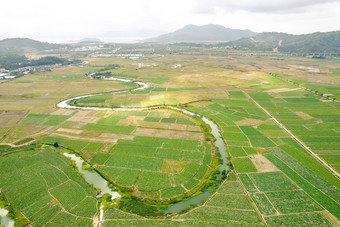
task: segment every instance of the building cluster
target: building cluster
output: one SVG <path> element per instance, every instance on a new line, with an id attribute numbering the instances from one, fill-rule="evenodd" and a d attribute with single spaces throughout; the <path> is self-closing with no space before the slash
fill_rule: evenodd
<path id="1" fill-rule="evenodd" d="M 53 68 L 61 66 L 61 64 L 57 64 L 53 65 L 47 65 L 33 66 L 29 66 L 23 67 L 13 70 L 7 70 L 3 68 L 0 68 L 0 80 L 9 79 L 14 79 L 18 77 L 20 77 L 29 73 L 35 72 L 38 71 L 50 71 L 52 67 Z"/>

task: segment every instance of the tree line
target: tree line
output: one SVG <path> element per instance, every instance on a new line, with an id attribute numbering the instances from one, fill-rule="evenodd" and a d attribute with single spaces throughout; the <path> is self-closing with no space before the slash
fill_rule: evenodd
<path id="1" fill-rule="evenodd" d="M 13 70 L 24 67 L 31 66 L 56 65 L 55 64 L 67 65 L 80 62 L 80 60 L 68 60 L 68 59 L 51 56 L 41 57 L 43 58 L 38 59 L 34 59 L 30 60 L 25 56 L 14 54 L 7 54 L 5 55 L 0 55 L 0 68 L 4 68 L 8 70 Z"/>

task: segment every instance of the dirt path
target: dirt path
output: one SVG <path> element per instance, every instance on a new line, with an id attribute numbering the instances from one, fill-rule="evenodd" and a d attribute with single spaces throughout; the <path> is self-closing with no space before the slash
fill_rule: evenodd
<path id="1" fill-rule="evenodd" d="M 29 142 L 18 145 L 16 145 L 13 143 L 0 143 L 0 145 L 8 145 L 12 147 L 20 147 L 31 144 L 34 140 L 30 141 Z"/>

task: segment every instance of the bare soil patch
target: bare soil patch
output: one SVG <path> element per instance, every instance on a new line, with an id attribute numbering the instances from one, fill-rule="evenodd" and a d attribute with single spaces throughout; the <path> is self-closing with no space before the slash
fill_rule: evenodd
<path id="1" fill-rule="evenodd" d="M 257 168 L 258 172 L 266 172 L 279 171 L 279 169 L 272 163 L 266 158 L 262 155 L 260 154 L 256 154 L 258 155 L 253 155 L 251 158 L 251 160 L 255 166 Z"/>
<path id="2" fill-rule="evenodd" d="M 236 122 L 237 125 L 242 126 L 256 126 L 260 125 L 263 121 L 262 120 L 254 119 L 248 119 L 250 118 L 246 119 Z"/>
<path id="3" fill-rule="evenodd" d="M 25 132 L 27 136 L 34 136 L 39 134 L 44 133 L 51 131 L 56 127 L 52 126 L 48 126 L 40 125 L 35 125 L 30 127 L 29 128 L 26 132 Z"/>
<path id="4" fill-rule="evenodd" d="M 84 111 L 78 111 L 77 113 L 67 120 L 69 121 L 80 122 L 91 123 L 95 123 L 101 118 L 93 116 L 91 113 L 92 112 Z"/>
<path id="5" fill-rule="evenodd" d="M 195 140 L 195 139 L 199 140 L 203 138 L 203 134 L 202 133 L 190 132 L 181 131 L 165 130 L 160 129 L 142 128 L 137 128 L 135 132 L 132 134 L 135 136 L 142 136 L 157 137 L 175 139 L 191 139 Z"/>
<path id="6" fill-rule="evenodd" d="M 59 133 L 53 133 L 50 135 L 54 136 L 61 137 L 73 140 L 80 140 L 88 142 L 101 142 L 116 143 L 117 141 L 118 140 L 108 139 L 110 138 L 93 137 L 86 137 L 79 135 L 81 136 L 76 135 L 72 135 Z"/>
<path id="7" fill-rule="evenodd" d="M 72 128 L 81 129 L 85 124 L 86 126 L 87 122 L 74 122 L 75 123 L 71 126 Z"/>
<path id="8" fill-rule="evenodd" d="M 300 88 L 296 88 L 292 89 L 288 88 L 280 88 L 276 89 L 267 90 L 264 92 L 273 93 L 277 93 L 286 92 L 298 90 L 302 89 Z"/>
<path id="9" fill-rule="evenodd" d="M 247 75 L 239 77 L 244 80 L 255 80 L 256 78 L 250 75 Z"/>
<path id="10" fill-rule="evenodd" d="M 126 126 L 133 126 L 145 128 L 151 128 L 156 129 L 154 128 L 161 129 L 169 130 L 188 131 L 196 131 L 200 132 L 201 130 L 199 126 L 187 125 L 172 123 L 154 122 L 150 122 L 142 120 L 141 120 L 137 118 L 135 119 L 123 119 L 118 122 L 117 125 Z"/>
<path id="11" fill-rule="evenodd" d="M 150 100 L 153 100 L 151 101 L 155 100 L 164 99 L 164 95 L 152 95 L 154 96 L 150 96 Z"/>
<path id="12" fill-rule="evenodd" d="M 136 124 L 141 121 L 144 121 L 145 117 L 146 116 L 129 116 L 124 120 L 129 121 L 133 124 Z"/>
<path id="13" fill-rule="evenodd" d="M 296 112 L 294 113 L 303 119 L 307 119 L 305 120 L 309 119 L 313 119 L 313 117 L 308 114 L 307 114 L 303 112 Z"/>
<path id="14" fill-rule="evenodd" d="M 169 125 L 168 129 L 175 130 L 183 130 L 181 131 L 186 130 L 187 130 L 187 125 L 177 124 L 169 124 Z"/>
<path id="15" fill-rule="evenodd" d="M 143 120 L 139 120 L 138 118 L 132 119 L 131 117 L 130 119 L 126 118 L 128 119 L 123 119 L 118 121 L 117 124 L 117 125 L 124 126 L 138 126 L 136 127 L 142 126 L 144 125 Z M 155 123 L 153 122 L 152 122 L 150 123 Z M 133 115 L 132 117 L 134 117 Z"/>
<path id="16" fill-rule="evenodd" d="M 20 119 L 24 117 L 27 113 L 27 111 L 0 111 L 0 123 L 1 127 L 14 127 Z"/>
<path id="17" fill-rule="evenodd" d="M 102 134 L 98 137 L 103 138 L 116 139 L 116 140 L 120 139 L 133 140 L 134 136 L 130 135 L 119 134 L 109 133 L 100 133 Z"/>
<path id="18" fill-rule="evenodd" d="M 302 70 L 315 73 L 320 73 L 320 69 L 318 68 L 305 66 L 297 65 L 289 65 L 292 67 L 299 70 Z"/>
<path id="19" fill-rule="evenodd" d="M 61 115 L 68 116 L 75 112 L 75 110 L 63 109 L 59 109 L 55 111 L 49 114 L 53 115 Z"/>
<path id="20" fill-rule="evenodd" d="M 197 107 L 201 107 L 213 104 L 213 102 L 209 101 L 202 101 L 200 102 L 196 102 L 189 104 L 192 106 Z"/>
<path id="21" fill-rule="evenodd" d="M 64 128 L 60 128 L 55 131 L 60 132 L 75 134 L 79 134 L 78 135 L 82 133 L 83 131 L 84 130 L 76 129 Z"/>
<path id="22" fill-rule="evenodd" d="M 188 125 L 187 128 L 188 131 L 196 131 L 201 132 L 201 130 L 200 126 L 198 126 Z"/>

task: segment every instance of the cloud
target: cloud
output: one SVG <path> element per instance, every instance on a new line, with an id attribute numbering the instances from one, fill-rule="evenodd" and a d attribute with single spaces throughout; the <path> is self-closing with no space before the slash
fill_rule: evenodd
<path id="1" fill-rule="evenodd" d="M 339 30 L 340 16 L 340 0 L 160 0 L 98 0 L 94 3 L 89 0 L 32 0 L 28 1 L 20 0 L 2 0 L 0 9 L 4 9 L 0 14 L 0 34 L 8 34 L 12 37 L 17 36 L 48 40 L 58 40 L 79 39 L 85 37 L 116 37 L 120 39 L 124 37 L 139 37 L 143 38 L 156 36 L 176 30 L 188 24 L 202 25 L 211 23 L 218 24 L 228 27 L 242 29 L 250 29 L 256 31 L 279 31 L 297 34 L 321 31 Z"/>
<path id="2" fill-rule="evenodd" d="M 246 11 L 254 13 L 276 13 L 280 14 L 299 13 L 307 12 L 307 11 L 316 6 L 321 5 L 332 3 L 339 3 L 339 0 L 269 0 L 227 0 L 229 1 L 221 0 L 202 0 L 196 5 L 195 12 L 197 13 L 210 14 L 219 12 L 223 11 L 225 12 Z"/>

